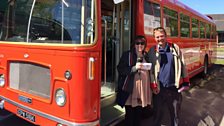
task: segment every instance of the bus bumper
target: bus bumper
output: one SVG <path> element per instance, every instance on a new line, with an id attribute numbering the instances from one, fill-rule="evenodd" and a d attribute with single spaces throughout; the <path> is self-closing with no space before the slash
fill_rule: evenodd
<path id="1" fill-rule="evenodd" d="M 34 114 L 40 118 L 41 118 L 46 121 L 45 122 L 49 121 L 57 123 L 60 123 L 67 126 L 98 126 L 99 124 L 99 120 L 94 121 L 92 122 L 88 122 L 78 123 L 66 120 L 63 119 L 46 113 L 42 112 L 38 110 L 33 109 L 29 107 L 22 105 L 12 100 L 2 96 L 0 96 L 0 99 L 2 99 L 4 100 L 1 100 L 0 105 L 1 108 L 4 108 L 4 103 L 6 102 L 16 107 L 17 108 L 19 108 L 26 111 Z M 38 124 L 36 121 L 34 124 Z M 27 120 L 30 122 L 32 121 Z"/>

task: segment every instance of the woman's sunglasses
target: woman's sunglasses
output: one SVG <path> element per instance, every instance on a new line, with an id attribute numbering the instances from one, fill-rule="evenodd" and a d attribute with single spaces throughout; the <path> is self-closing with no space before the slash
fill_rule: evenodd
<path id="1" fill-rule="evenodd" d="M 139 45 L 145 45 L 145 42 L 137 42 L 134 44 Z"/>

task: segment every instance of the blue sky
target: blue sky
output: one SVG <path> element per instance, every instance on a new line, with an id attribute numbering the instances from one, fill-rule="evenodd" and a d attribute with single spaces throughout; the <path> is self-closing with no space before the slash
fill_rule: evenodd
<path id="1" fill-rule="evenodd" d="M 195 10 L 203 14 L 224 14 L 224 0 L 178 0 L 181 2 L 185 4 Z"/>

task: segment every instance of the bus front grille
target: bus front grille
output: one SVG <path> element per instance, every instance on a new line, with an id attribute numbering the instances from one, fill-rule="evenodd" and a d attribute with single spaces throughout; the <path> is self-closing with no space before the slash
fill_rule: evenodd
<path id="1" fill-rule="evenodd" d="M 51 75 L 50 70 L 48 67 L 41 65 L 33 63 L 27 62 L 10 62 L 9 65 L 9 70 L 10 68 L 9 75 L 9 87 L 13 89 L 19 90 L 23 92 L 24 92 L 37 96 L 48 99 L 50 98 L 50 82 Z"/>

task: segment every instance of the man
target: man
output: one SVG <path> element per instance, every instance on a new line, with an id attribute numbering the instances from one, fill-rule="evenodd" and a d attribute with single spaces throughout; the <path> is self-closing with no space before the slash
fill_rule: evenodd
<path id="1" fill-rule="evenodd" d="M 182 97 L 180 91 L 185 88 L 183 87 L 188 87 L 190 83 L 189 84 L 189 80 L 186 68 L 184 64 L 184 59 L 179 47 L 177 44 L 167 42 L 167 38 L 166 40 L 167 35 L 165 29 L 161 27 L 159 27 L 154 29 L 154 38 L 157 43 L 158 44 L 152 47 L 151 47 L 148 53 L 149 57 L 149 61 L 152 62 L 152 71 L 151 78 L 155 85 L 151 88 L 154 88 L 153 106 L 155 111 L 154 116 L 154 126 L 161 126 L 163 117 L 168 114 L 165 114 L 165 110 L 167 109 L 169 113 L 171 126 L 177 126 L 178 124 L 178 118 L 180 107 Z"/>

